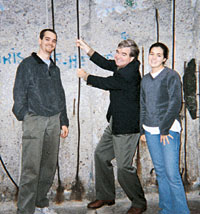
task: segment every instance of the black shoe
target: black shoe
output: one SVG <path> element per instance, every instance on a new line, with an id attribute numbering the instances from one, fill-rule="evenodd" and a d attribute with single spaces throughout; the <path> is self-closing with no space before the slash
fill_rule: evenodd
<path id="1" fill-rule="evenodd" d="M 87 208 L 94 209 L 100 208 L 101 207 L 105 205 L 106 205 L 110 206 L 115 204 L 115 200 L 96 200 L 92 202 L 90 202 L 87 206 Z"/>
<path id="2" fill-rule="evenodd" d="M 127 214 L 142 214 L 145 210 L 146 212 L 147 207 L 146 206 L 142 208 L 132 207 L 128 210 Z"/>

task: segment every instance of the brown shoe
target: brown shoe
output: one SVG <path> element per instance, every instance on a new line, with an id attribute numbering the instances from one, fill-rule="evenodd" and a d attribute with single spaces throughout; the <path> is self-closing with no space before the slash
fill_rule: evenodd
<path id="1" fill-rule="evenodd" d="M 92 202 L 90 202 L 87 206 L 87 208 L 96 209 L 101 207 L 105 205 L 109 205 L 110 206 L 115 204 L 115 200 L 96 200 Z"/>
<path id="2" fill-rule="evenodd" d="M 135 207 L 131 207 L 128 211 L 127 214 L 141 214 L 145 211 L 146 211 L 147 208 L 146 207 L 140 208 Z"/>

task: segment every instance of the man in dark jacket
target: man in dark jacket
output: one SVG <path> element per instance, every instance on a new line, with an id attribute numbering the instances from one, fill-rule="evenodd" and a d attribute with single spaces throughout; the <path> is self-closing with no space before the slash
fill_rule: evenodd
<path id="1" fill-rule="evenodd" d="M 133 159 L 137 146 L 140 134 L 139 133 L 139 105 L 140 81 L 141 79 L 139 69 L 140 62 L 138 60 L 139 49 L 133 40 L 128 39 L 119 43 L 114 60 L 108 60 L 96 52 L 91 48 L 82 40 L 77 40 L 77 45 L 82 49 L 90 56 L 90 60 L 100 67 L 107 70 L 114 71 L 113 76 L 104 77 L 96 76 L 87 73 L 82 69 L 78 69 L 77 76 L 86 80 L 88 85 L 105 90 L 109 90 L 110 94 L 110 103 L 107 114 L 107 119 L 109 123 L 95 151 L 95 167 L 96 189 L 96 200 L 88 204 L 88 208 L 96 209 L 105 205 L 111 205 L 115 203 L 115 192 L 113 168 L 111 162 L 112 159 L 116 158 L 118 181 L 132 203 L 131 207 L 127 213 L 131 214 L 140 214 L 146 210 L 146 201 L 136 170 L 132 165 Z"/>
<path id="2" fill-rule="evenodd" d="M 23 135 L 22 140 L 22 164 L 18 200 L 18 214 L 29 214 L 38 213 L 55 214 L 53 210 L 48 209 L 49 202 L 47 198 L 47 194 L 52 184 L 56 169 L 60 138 L 60 133 L 63 138 L 67 137 L 69 123 L 66 111 L 65 96 L 60 77 L 60 70 L 51 59 L 50 56 L 56 46 L 57 40 L 57 36 L 56 32 L 50 29 L 45 29 L 40 32 L 39 45 L 39 51 L 24 59 L 19 65 L 17 70 L 14 88 L 13 92 L 14 96 L 14 101 L 13 112 L 18 120 L 22 122 Z"/>

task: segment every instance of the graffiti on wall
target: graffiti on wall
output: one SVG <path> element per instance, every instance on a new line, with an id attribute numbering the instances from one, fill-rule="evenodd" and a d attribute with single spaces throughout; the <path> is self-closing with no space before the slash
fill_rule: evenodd
<path id="1" fill-rule="evenodd" d="M 4 11 L 5 9 L 5 7 L 3 3 L 3 0 L 0 0 L 0 12 Z"/>
<path id="2" fill-rule="evenodd" d="M 0 55 L 0 65 L 13 65 L 17 64 L 17 65 L 24 59 L 23 55 L 20 50 L 19 52 L 14 50 L 14 48 L 11 48 L 12 51 L 4 55 Z M 56 53 L 56 64 L 58 65 L 62 65 L 67 66 L 68 69 L 71 69 L 78 68 L 78 58 L 77 54 L 73 54 L 73 55 L 66 56 L 61 53 Z M 81 62 L 82 66 L 84 66 L 86 62 L 89 58 L 87 55 L 82 55 L 81 58 Z M 114 58 L 113 57 L 113 55 L 111 54 L 105 54 L 104 56 L 108 59 Z"/>
<path id="3" fill-rule="evenodd" d="M 4 8 L 2 4 L 0 2 L 0 11 L 4 11 Z"/>
<path id="4" fill-rule="evenodd" d="M 9 52 L 5 54 L 0 54 L 0 65 L 17 65 L 25 58 L 23 53 L 20 51 L 16 51 L 15 48 L 11 48 Z M 56 64 L 61 65 L 67 66 L 69 70 L 70 69 L 78 68 L 78 58 L 77 54 L 74 54 L 67 56 L 62 53 L 56 53 Z M 81 65 L 84 66 L 86 62 L 89 58 L 87 55 L 82 55 L 81 58 Z M 129 38 L 130 38 L 129 34 L 125 31 L 120 34 L 121 35 L 121 39 L 125 40 Z M 110 53 L 108 54 L 104 54 L 104 57 L 107 59 L 113 59 L 114 55 Z"/>
<path id="5" fill-rule="evenodd" d="M 122 5 L 121 4 L 116 2 L 116 0 L 108 0 L 110 1 L 104 0 L 95 0 L 96 5 L 96 9 L 97 17 L 101 18 L 103 17 L 107 17 L 109 14 L 114 12 L 121 13 L 127 9 Z"/>
<path id="6" fill-rule="evenodd" d="M 3 65 L 8 64 L 18 64 L 22 61 L 23 57 L 21 56 L 21 52 L 15 52 L 14 48 L 11 48 L 11 52 L 10 52 L 7 54 L 3 56 L 0 55 L 0 64 L 5 64 Z"/>
<path id="7" fill-rule="evenodd" d="M 125 0 L 124 4 L 125 2 L 125 6 L 128 6 L 132 8 L 136 8 L 138 5 L 137 6 L 137 1 L 135 0 Z"/>
<path id="8" fill-rule="evenodd" d="M 95 0 L 96 5 L 96 9 L 97 17 L 102 18 L 102 17 L 106 17 L 110 14 L 114 12 L 116 12 L 120 14 L 124 12 L 126 9 L 126 7 L 130 7 L 135 9 L 137 6 L 137 0 L 124 0 L 124 4 L 120 4 L 117 0 Z"/>
<path id="9" fill-rule="evenodd" d="M 121 34 L 121 38 L 124 40 L 129 39 L 130 38 L 128 34 L 126 32 L 122 32 Z"/>

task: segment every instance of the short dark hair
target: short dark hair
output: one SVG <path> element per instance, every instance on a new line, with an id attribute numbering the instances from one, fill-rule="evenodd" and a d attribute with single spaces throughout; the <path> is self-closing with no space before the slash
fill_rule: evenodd
<path id="1" fill-rule="evenodd" d="M 137 45 L 133 40 L 129 39 L 121 41 L 118 45 L 118 48 L 130 47 L 130 55 L 131 57 L 135 57 L 137 60 L 139 53 L 139 49 Z"/>
<path id="2" fill-rule="evenodd" d="M 169 51 L 168 47 L 164 44 L 159 42 L 152 44 L 150 48 L 149 49 L 149 54 L 151 50 L 151 49 L 155 47 L 159 47 L 163 50 L 163 54 L 164 58 L 168 59 Z"/>
<path id="3" fill-rule="evenodd" d="M 57 32 L 56 34 L 55 30 L 51 29 L 43 29 L 40 33 L 40 39 L 42 40 L 45 34 L 45 32 L 49 31 L 55 34 L 56 36 L 56 40 L 57 38 Z"/>

